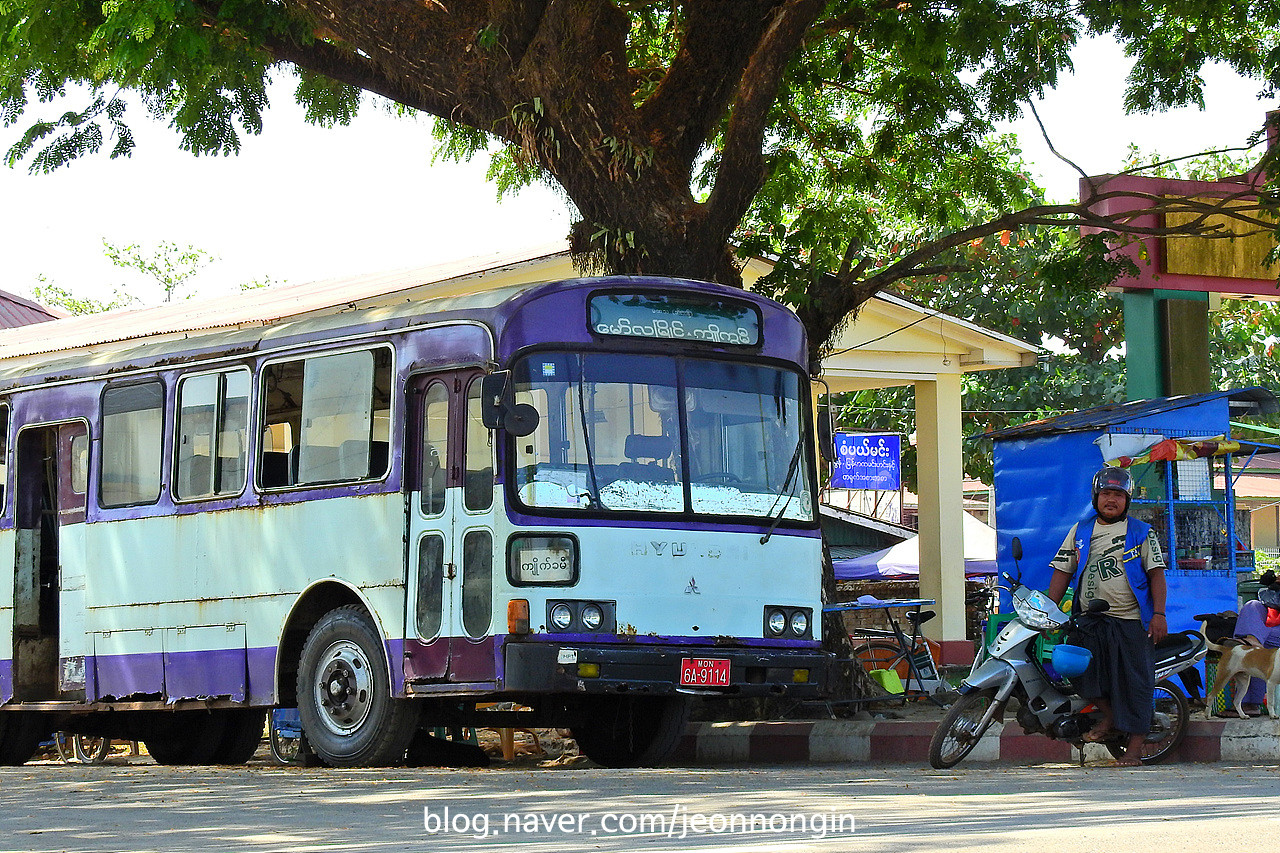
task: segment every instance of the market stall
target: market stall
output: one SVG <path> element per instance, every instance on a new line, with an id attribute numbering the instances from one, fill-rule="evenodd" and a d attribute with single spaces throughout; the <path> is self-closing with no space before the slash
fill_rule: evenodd
<path id="1" fill-rule="evenodd" d="M 1172 632 L 1196 627 L 1194 614 L 1237 609 L 1237 575 L 1252 577 L 1253 567 L 1248 525 L 1239 523 L 1232 486 L 1240 471 L 1259 455 L 1280 452 L 1280 447 L 1240 441 L 1232 436 L 1231 420 L 1280 411 L 1276 396 L 1265 388 L 1244 389 L 1131 402 L 1077 412 L 992 433 L 995 471 L 997 562 L 1001 572 L 1020 573 L 1025 584 L 1042 589 L 1048 588 L 1050 563 L 1071 525 L 1091 514 L 1091 478 L 1104 463 L 1130 468 L 1137 486 L 1130 513 L 1154 527 L 1168 558 L 1168 625 Z M 1025 556 L 1016 567 L 1009 546 L 1015 535 L 1021 539 Z"/>

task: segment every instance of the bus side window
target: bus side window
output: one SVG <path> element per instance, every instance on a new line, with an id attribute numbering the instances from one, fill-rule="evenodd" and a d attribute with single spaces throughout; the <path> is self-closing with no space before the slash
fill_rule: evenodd
<path id="1" fill-rule="evenodd" d="M 187 499 L 239 494 L 244 484 L 250 377 L 246 370 L 184 378 L 178 390 L 177 448 L 175 495 L 181 499 Z"/>
<path id="2" fill-rule="evenodd" d="M 493 497 L 494 477 L 491 442 L 493 433 L 484 426 L 481 415 L 481 376 L 473 380 L 468 388 L 465 445 L 465 464 L 464 503 L 467 510 L 485 510 L 491 506 Z"/>
<path id="3" fill-rule="evenodd" d="M 156 503 L 160 496 L 164 402 L 164 388 L 158 381 L 138 384 L 109 387 L 104 391 L 102 401 L 102 446 L 100 480 L 100 498 L 103 507 L 115 507 Z"/>
<path id="4" fill-rule="evenodd" d="M 259 482 L 265 488 L 379 478 L 388 471 L 389 449 L 392 350 L 381 348 L 322 355 L 267 365 L 263 370 L 262 435 Z"/>
<path id="5" fill-rule="evenodd" d="M 70 487 L 72 492 L 77 495 L 83 495 L 87 492 L 89 447 L 89 436 L 87 432 L 74 435 L 71 439 L 70 448 L 71 463 L 70 470 Z M 4 480 L 3 475 L 0 471 L 0 481 Z"/>
<path id="6" fill-rule="evenodd" d="M 437 381 L 431 383 L 424 396 L 421 477 L 421 501 L 423 514 L 430 516 L 444 513 L 449 459 L 449 393 L 445 383 Z"/>
<path id="7" fill-rule="evenodd" d="M 492 617 L 492 592 L 493 540 L 492 533 L 487 530 L 473 530 L 466 533 L 463 540 L 462 581 L 462 618 L 464 630 L 469 637 L 478 638 L 488 634 Z"/>
<path id="8" fill-rule="evenodd" d="M 9 405 L 0 403 L 0 515 L 4 515 L 7 508 L 6 497 L 8 457 L 8 439 L 10 416 Z"/>

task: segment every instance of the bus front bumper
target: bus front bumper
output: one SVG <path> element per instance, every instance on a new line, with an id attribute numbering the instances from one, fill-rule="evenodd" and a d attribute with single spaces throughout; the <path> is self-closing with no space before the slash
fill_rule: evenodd
<path id="1" fill-rule="evenodd" d="M 754 648 L 591 645 L 575 643 L 522 642 L 505 644 L 505 690 L 532 693 L 633 694 L 666 695 L 681 693 L 715 696 L 787 696 L 801 699 L 821 697 L 826 685 L 831 655 L 816 649 L 762 649 Z M 719 684 L 682 684 L 682 673 L 696 667 L 685 661 L 722 662 L 708 665 L 723 673 L 727 663 L 728 676 L 709 679 Z"/>

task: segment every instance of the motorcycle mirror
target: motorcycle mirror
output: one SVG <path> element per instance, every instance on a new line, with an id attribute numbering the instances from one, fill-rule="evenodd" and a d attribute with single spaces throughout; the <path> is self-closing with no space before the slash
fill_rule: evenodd
<path id="1" fill-rule="evenodd" d="M 1015 561 L 1020 561 L 1023 556 L 1023 551 L 1021 542 L 1019 537 L 1015 536 L 1012 540 L 1011 545 L 1011 550 L 1012 556 Z"/>
<path id="2" fill-rule="evenodd" d="M 1100 613 L 1109 610 L 1110 605 L 1107 601 L 1100 599 L 1090 599 L 1086 608 L 1086 612 L 1091 613 Z"/>

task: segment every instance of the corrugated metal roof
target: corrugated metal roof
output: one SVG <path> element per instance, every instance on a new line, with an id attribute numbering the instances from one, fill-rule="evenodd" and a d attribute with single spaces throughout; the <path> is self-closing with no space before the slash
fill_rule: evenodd
<path id="1" fill-rule="evenodd" d="M 154 307 L 121 310 L 64 318 L 42 326 L 0 330 L 0 360 L 71 350 L 119 342 L 190 332 L 266 325 L 282 320 L 410 301 L 405 292 L 412 291 L 414 300 L 439 296 L 453 296 L 487 289 L 478 283 L 486 274 L 567 253 L 561 244 L 554 247 L 506 251 L 426 267 L 245 291 L 236 295 L 176 302 Z"/>
<path id="2" fill-rule="evenodd" d="M 16 328 L 58 319 L 66 315 L 43 306 L 19 296 L 0 290 L 0 329 Z"/>
<path id="3" fill-rule="evenodd" d="M 1280 403 L 1273 392 L 1265 388 L 1256 386 L 1243 389 L 1237 389 L 1193 395 L 1184 395 L 1129 402 L 1098 407 L 1031 422 L 985 434 L 983 438 L 999 440 L 1093 430 L 1122 424 L 1137 419 L 1169 411 L 1198 405 L 1225 397 L 1229 401 L 1231 417 L 1280 413 Z"/>

